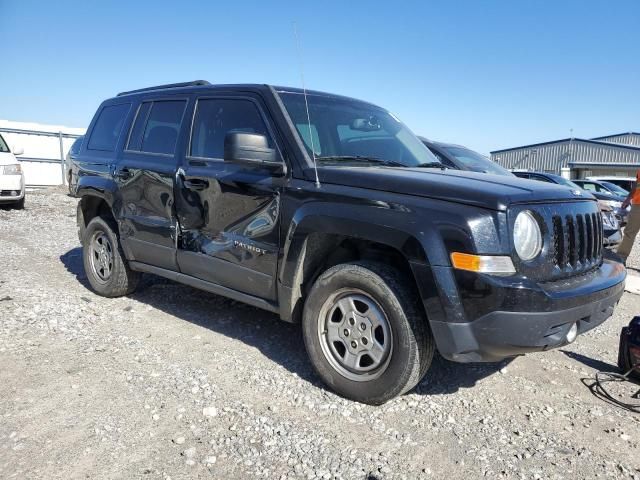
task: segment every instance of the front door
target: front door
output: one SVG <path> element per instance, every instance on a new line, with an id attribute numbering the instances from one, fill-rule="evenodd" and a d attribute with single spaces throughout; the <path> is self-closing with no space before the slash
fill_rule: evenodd
<path id="1" fill-rule="evenodd" d="M 270 147 L 275 148 L 274 136 L 268 120 L 257 98 L 232 96 L 199 97 L 193 118 L 192 135 L 187 156 L 176 176 L 176 209 L 181 232 L 178 247 L 178 264 L 181 272 L 243 293 L 270 300 L 276 297 L 275 279 L 279 244 L 280 205 L 283 177 L 274 175 L 262 166 L 232 164 L 224 161 L 224 139 L 228 132 L 260 133 L 268 136 Z"/>
<path id="2" fill-rule="evenodd" d="M 181 125 L 187 105 L 187 99 L 172 99 L 147 100 L 140 104 L 123 152 L 114 169 L 114 176 L 119 185 L 118 192 L 120 196 L 118 200 L 120 227 L 123 245 L 133 260 L 166 269 L 177 270 L 176 249 L 176 223 L 174 211 L 174 179 L 178 161 L 176 154 L 180 139 Z"/>

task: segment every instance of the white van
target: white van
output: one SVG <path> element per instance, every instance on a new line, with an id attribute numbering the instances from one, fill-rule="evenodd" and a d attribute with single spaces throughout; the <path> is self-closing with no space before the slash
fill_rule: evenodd
<path id="1" fill-rule="evenodd" d="M 16 208 L 21 209 L 24 207 L 25 199 L 25 183 L 24 176 L 21 165 L 16 158 L 16 155 L 20 155 L 24 152 L 22 148 L 14 148 L 12 153 L 3 137 L 0 134 L 0 205 L 11 204 Z"/>

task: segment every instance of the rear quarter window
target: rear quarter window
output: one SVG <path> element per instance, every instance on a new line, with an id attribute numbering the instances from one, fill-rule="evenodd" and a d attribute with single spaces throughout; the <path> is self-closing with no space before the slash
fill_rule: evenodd
<path id="1" fill-rule="evenodd" d="M 101 110 L 93 128 L 92 132 L 87 145 L 88 150 L 108 151 L 109 152 L 115 151 L 116 145 L 122 130 L 126 116 L 130 107 L 130 103 L 125 104 L 111 105 L 106 106 Z"/>
<path id="2" fill-rule="evenodd" d="M 75 140 L 70 149 L 70 153 L 74 155 L 77 155 L 80 151 L 82 145 L 83 139 L 83 137 L 80 137 Z"/>

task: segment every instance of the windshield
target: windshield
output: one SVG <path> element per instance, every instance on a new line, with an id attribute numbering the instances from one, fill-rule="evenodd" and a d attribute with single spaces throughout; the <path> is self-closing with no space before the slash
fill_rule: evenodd
<path id="1" fill-rule="evenodd" d="M 478 172 L 502 175 L 513 176 L 513 174 L 506 169 L 500 166 L 478 153 L 463 147 L 443 147 L 446 151 L 460 162 L 469 170 Z"/>
<path id="2" fill-rule="evenodd" d="M 8 153 L 9 151 L 9 149 L 6 143 L 1 135 L 0 136 L 0 153 Z"/>
<path id="3" fill-rule="evenodd" d="M 416 136 L 394 116 L 383 109 L 360 101 L 312 94 L 307 95 L 310 123 L 307 118 L 307 113 L 304 96 L 299 93 L 281 92 L 280 96 L 291 119 L 309 155 L 314 152 L 319 164 L 325 163 L 358 165 L 379 164 L 379 162 L 367 162 L 367 159 L 383 161 L 398 166 L 413 166 L 433 164 L 439 165 L 438 160 Z"/>
<path id="4" fill-rule="evenodd" d="M 610 182 L 605 181 L 601 181 L 601 184 L 606 187 L 606 188 L 612 192 L 621 196 L 626 196 L 630 193 L 628 191 L 617 185 Z"/>

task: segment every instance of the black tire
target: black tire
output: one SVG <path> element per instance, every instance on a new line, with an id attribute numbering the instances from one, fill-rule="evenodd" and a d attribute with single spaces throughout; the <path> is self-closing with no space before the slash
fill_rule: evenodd
<path id="1" fill-rule="evenodd" d="M 13 205 L 13 208 L 16 209 L 20 210 L 24 209 L 25 205 L 25 203 L 26 193 L 20 200 Z"/>
<path id="2" fill-rule="evenodd" d="M 70 170 L 67 177 L 69 195 L 73 196 L 75 192 L 75 189 L 73 185 L 72 184 L 72 173 Z"/>
<path id="3" fill-rule="evenodd" d="M 312 364 L 323 381 L 340 395 L 359 402 L 375 405 L 379 405 L 413 388 L 426 373 L 431 363 L 435 349 L 434 341 L 419 301 L 419 296 L 414 285 L 407 281 L 400 272 L 388 265 L 363 261 L 337 265 L 324 272 L 315 282 L 305 303 L 302 323 L 305 345 Z M 345 344 L 340 348 L 340 341 L 332 343 L 328 325 L 339 320 L 338 334 L 347 334 L 352 347 L 358 346 L 360 353 L 353 353 L 360 358 L 355 368 L 362 368 L 362 360 L 366 355 L 365 347 L 357 343 L 363 338 L 353 338 L 360 333 L 343 328 L 351 319 L 350 314 L 340 321 L 344 309 L 335 305 L 346 298 L 347 303 L 355 297 L 355 305 L 360 294 L 374 303 L 385 317 L 391 332 L 390 339 L 391 350 L 386 354 L 386 363 L 365 374 L 348 369 L 338 357 L 350 347 Z M 366 334 L 366 325 L 360 324 Z M 368 315 L 368 308 L 363 315 Z"/>
<path id="4" fill-rule="evenodd" d="M 140 273 L 132 271 L 129 267 L 119 242 L 117 234 L 117 227 L 112 220 L 99 217 L 95 217 L 89 223 L 83 232 L 83 263 L 88 280 L 95 292 L 102 296 L 109 297 L 118 297 L 132 293 L 138 285 Z M 99 253 L 98 245 L 104 245 L 103 253 Z M 97 242 L 98 237 L 102 242 Z"/>

